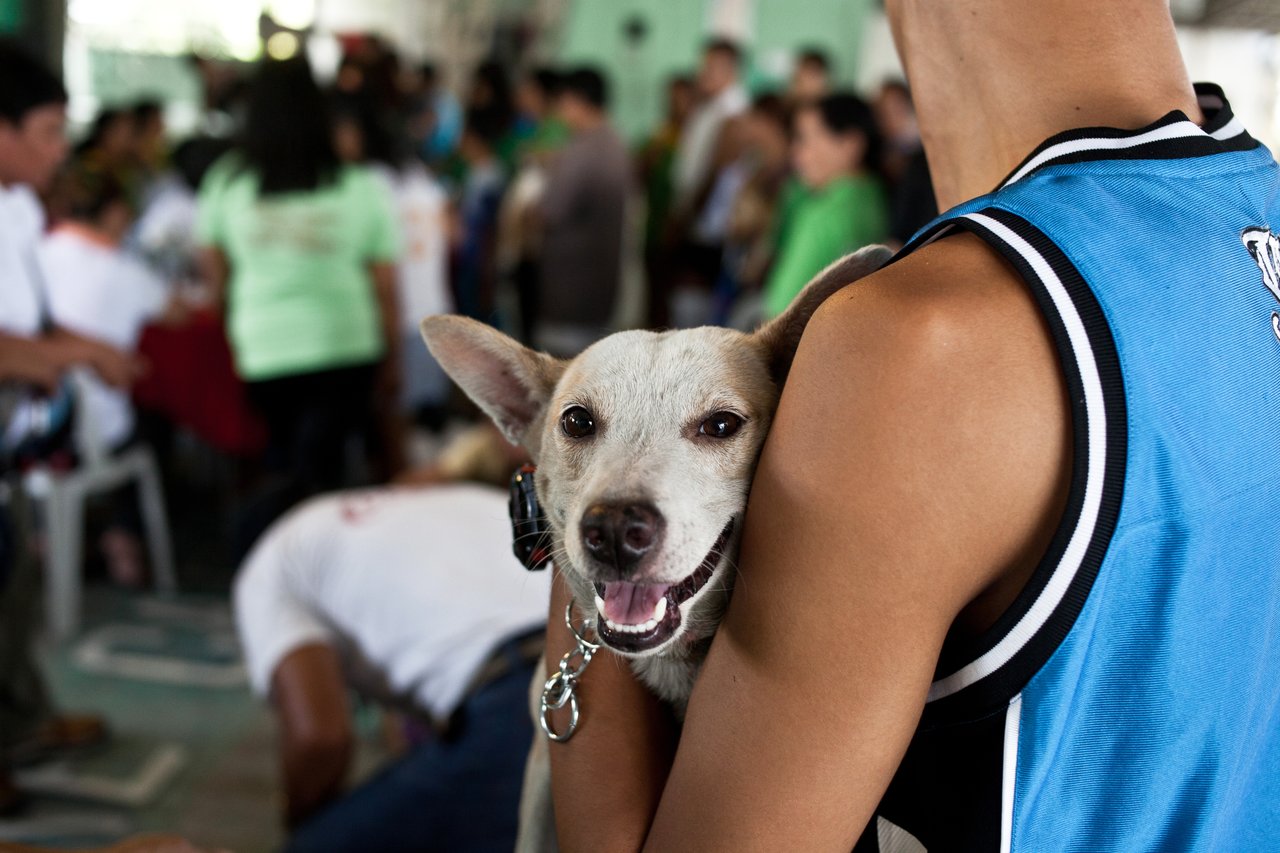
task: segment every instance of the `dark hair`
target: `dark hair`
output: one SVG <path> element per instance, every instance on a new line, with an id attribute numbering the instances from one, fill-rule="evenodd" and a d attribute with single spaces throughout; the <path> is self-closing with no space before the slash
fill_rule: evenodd
<path id="1" fill-rule="evenodd" d="M 393 134 L 386 125 L 373 97 L 367 90 L 354 93 L 335 92 L 331 99 L 331 121 L 350 121 L 356 124 L 361 134 L 365 158 L 395 167 L 400 159 L 397 153 Z"/>
<path id="2" fill-rule="evenodd" d="M 750 111 L 760 116 L 781 129 L 785 135 L 789 131 L 790 117 L 790 111 L 784 99 L 775 93 L 769 92 L 756 96 L 751 104 Z"/>
<path id="3" fill-rule="evenodd" d="M 820 69 L 825 73 L 830 72 L 830 61 L 827 52 L 821 48 L 814 46 L 808 46 L 800 51 L 797 60 L 797 65 L 811 65 Z"/>
<path id="4" fill-rule="evenodd" d="M 565 74 L 561 84 L 561 95 L 571 95 L 598 109 L 604 110 L 608 106 L 609 94 L 607 82 L 599 70 L 589 66 L 583 66 L 574 69 Z"/>
<path id="5" fill-rule="evenodd" d="M 740 66 L 743 58 L 742 51 L 738 44 L 731 40 L 723 37 L 708 39 L 704 46 L 704 53 L 708 54 L 717 53 L 721 54 L 732 61 L 735 66 Z"/>
<path id="6" fill-rule="evenodd" d="M 136 102 L 130 109 L 130 114 L 135 128 L 140 128 L 152 120 L 163 117 L 163 106 L 159 100 L 147 98 Z"/>
<path id="7" fill-rule="evenodd" d="M 17 126 L 22 123 L 29 112 L 50 105 L 67 104 L 67 93 L 59 79 L 45 66 L 12 41 L 0 39 L 0 119 Z"/>
<path id="8" fill-rule="evenodd" d="M 132 115 L 120 109 L 107 108 L 100 111 L 96 116 L 87 134 L 75 148 L 75 156 L 82 156 L 92 151 L 100 146 L 107 136 L 113 125 L 124 122 L 133 123 Z"/>
<path id="9" fill-rule="evenodd" d="M 306 60 L 300 57 L 281 61 L 271 60 L 262 62 L 250 89 L 245 127 L 239 147 L 243 167 L 253 171 L 259 177 L 259 192 L 264 195 L 313 190 L 334 180 L 339 167 L 338 159 L 332 145 L 329 120 L 323 95 L 314 80 Z"/>
<path id="10" fill-rule="evenodd" d="M 502 65 L 494 61 L 487 61 L 478 66 L 473 75 L 467 98 L 468 102 L 467 106 L 488 110 L 505 125 L 509 125 L 515 113 L 510 81 Z M 477 90 L 482 87 L 488 90 L 489 101 L 483 104 L 474 102 Z"/>
<path id="11" fill-rule="evenodd" d="M 533 70 L 527 77 L 543 94 L 547 98 L 553 98 L 559 94 L 561 90 L 564 76 L 557 70 L 547 67 L 542 67 Z"/>
<path id="12" fill-rule="evenodd" d="M 233 146 L 228 140 L 214 137 L 197 137 L 183 141 L 174 149 L 171 160 L 176 171 L 186 185 L 193 190 L 198 189 L 208 169 Z"/>
<path id="13" fill-rule="evenodd" d="M 508 129 L 508 124 L 501 115 L 488 108 L 478 108 L 472 107 L 467 110 L 464 118 L 463 135 L 472 137 L 490 148 L 495 148 Z"/>
<path id="14" fill-rule="evenodd" d="M 134 208 L 133 200 L 120 178 L 110 170 L 94 168 L 83 162 L 74 162 L 59 180 L 60 193 L 65 203 L 65 212 L 69 218 L 83 222 L 96 222 L 112 205 L 125 204 L 132 212 Z"/>
<path id="15" fill-rule="evenodd" d="M 870 169 L 877 169 L 880 162 L 882 142 L 871 108 L 863 99 L 854 94 L 846 92 L 838 92 L 826 96 L 806 106 L 815 110 L 825 127 L 835 135 L 863 134 L 865 141 L 864 165 Z"/>

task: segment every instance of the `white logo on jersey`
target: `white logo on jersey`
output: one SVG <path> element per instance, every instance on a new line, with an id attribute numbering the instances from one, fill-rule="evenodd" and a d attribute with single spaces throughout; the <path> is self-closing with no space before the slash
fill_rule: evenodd
<path id="1" fill-rule="evenodd" d="M 1274 234 L 1267 228 L 1248 228 L 1242 232 L 1242 241 L 1262 272 L 1264 284 L 1280 302 L 1280 235 Z M 1278 340 L 1280 340 L 1280 312 L 1272 312 L 1272 328 Z"/>

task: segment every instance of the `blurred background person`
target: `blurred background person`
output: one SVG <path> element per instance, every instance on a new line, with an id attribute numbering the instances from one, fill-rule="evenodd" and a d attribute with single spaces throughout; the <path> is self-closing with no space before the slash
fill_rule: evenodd
<path id="1" fill-rule="evenodd" d="M 35 649 L 39 627 L 40 567 L 30 543 L 32 524 L 8 434 L 18 410 L 40 395 L 63 395 L 62 374 L 74 364 L 90 365 L 100 377 L 118 386 L 126 386 L 137 374 L 137 365 L 117 350 L 56 327 L 47 312 L 47 298 L 38 266 L 37 248 L 43 223 L 32 219 L 29 191 L 46 191 L 69 150 L 65 136 L 67 92 L 49 70 L 15 45 L 0 39 L 0 356 L 0 460 L 0 609 L 0 817 L 16 812 L 23 802 L 10 774 L 17 765 L 63 757 L 67 752 L 100 744 L 108 737 L 105 723 L 100 717 L 59 713 L 50 697 Z"/>
<path id="2" fill-rule="evenodd" d="M 449 394 L 450 383 L 422 343 L 418 326 L 425 316 L 453 312 L 454 306 L 447 280 L 447 257 L 445 231 L 447 196 L 442 186 L 411 151 L 409 138 L 396 135 L 394 115 L 383 115 L 363 92 L 352 95 L 337 94 L 331 101 L 336 151 L 343 162 L 367 165 L 385 184 L 394 202 L 402 253 L 396 266 L 401 329 L 397 344 L 403 372 L 401 394 L 393 411 L 383 412 L 382 418 L 398 420 L 401 414 L 414 415 L 422 423 L 436 423 Z M 386 432 L 383 444 L 393 460 L 388 466 L 391 471 L 402 470 L 405 430 L 384 425 Z"/>
<path id="3" fill-rule="evenodd" d="M 705 46 L 697 77 L 698 103 L 683 127 L 676 155 L 674 178 L 677 204 L 689 204 L 694 196 L 708 179 L 720 131 L 724 122 L 745 110 L 749 102 L 747 92 L 740 80 L 742 55 L 738 45 L 726 39 L 713 39 Z"/>
<path id="4" fill-rule="evenodd" d="M 754 99 L 749 110 L 739 119 L 741 140 L 740 167 L 744 177 L 730 204 L 725 225 L 725 244 L 721 272 L 715 288 L 712 323 L 746 329 L 753 328 L 760 318 L 760 289 L 774 254 L 775 224 L 781 199 L 791 177 L 787 102 L 776 94 L 763 94 Z"/>
<path id="5" fill-rule="evenodd" d="M 133 206 L 123 187 L 108 173 L 93 173 L 73 168 L 57 192 L 66 196 L 67 217 L 56 225 L 42 242 L 39 252 L 50 316 L 60 326 L 85 337 L 127 352 L 135 352 L 145 324 L 162 319 L 177 321 L 183 313 L 183 306 L 166 282 L 122 248 L 134 220 Z M 130 488 L 97 502 L 106 512 L 97 543 L 109 577 L 119 586 L 140 588 L 146 580 L 136 494 Z M 128 392 L 112 386 L 90 373 L 80 377 L 76 390 L 77 417 L 90 425 L 94 445 L 110 455 L 138 441 L 135 411 Z"/>
<path id="6" fill-rule="evenodd" d="M 334 150 L 326 104 L 304 59 L 263 62 L 253 84 L 244 136 L 238 147 L 212 168 L 200 190 L 198 231 L 207 248 L 208 277 L 224 295 L 227 327 L 237 370 L 269 429 L 267 464 L 275 478 L 247 508 L 239 524 L 238 548 L 243 551 L 269 522 L 304 496 L 344 485 L 348 442 L 359 438 L 371 420 L 376 395 L 399 395 L 401 326 L 395 265 L 400 256 L 399 229 L 386 185 L 367 167 L 341 164 Z"/>
<path id="7" fill-rule="evenodd" d="M 314 499 L 291 513 L 266 534 L 243 565 L 235 585 L 236 613 L 254 692 L 270 700 L 278 725 L 286 823 L 294 830 L 286 851 L 414 850 L 419 851 L 510 851 L 514 845 L 524 761 L 533 733 L 527 702 L 529 684 L 540 661 L 550 573 L 526 573 L 511 552 L 506 489 L 474 484 L 439 484 L 427 487 L 351 491 Z M 344 792 L 353 757 L 354 733 L 348 691 L 353 690 L 404 718 L 405 752 L 356 789 Z"/>
<path id="8" fill-rule="evenodd" d="M 794 66 L 787 91 L 787 103 L 792 110 L 803 104 L 815 101 L 827 95 L 831 89 L 831 65 L 829 55 L 820 48 L 810 46 L 802 49 L 799 53 Z"/>
<path id="9" fill-rule="evenodd" d="M 555 105 L 560 93 L 561 74 L 555 70 L 543 67 L 535 69 L 521 77 L 515 92 L 518 133 L 522 138 L 517 167 L 503 200 L 499 224 L 498 265 L 515 289 L 519 315 L 519 337 L 526 343 L 532 343 L 540 296 L 539 279 L 540 236 L 537 219 L 537 209 L 546 185 L 547 172 L 555 157 L 570 139 L 570 130 L 557 113 Z"/>
<path id="10" fill-rule="evenodd" d="M 488 322 L 496 322 L 496 249 L 498 216 L 506 183 L 504 170 L 497 153 L 498 147 L 508 128 L 501 111 L 482 108 L 472 108 L 467 111 L 458 151 L 465 169 L 451 222 L 451 275 L 456 308 L 459 313 Z"/>
<path id="11" fill-rule="evenodd" d="M 898 245 L 905 244 L 917 230 L 934 218 L 938 213 L 928 164 L 921 141 L 909 88 L 903 80 L 886 80 L 881 86 L 873 103 L 874 114 L 883 139 L 881 170 L 888 185 L 889 197 L 889 234 Z"/>
<path id="12" fill-rule="evenodd" d="M 661 327 L 671 324 L 671 294 L 680 286 L 707 293 L 718 275 L 722 248 L 722 234 L 707 232 L 706 223 L 699 223 L 699 218 L 713 193 L 719 170 L 734 159 L 736 142 L 731 136 L 733 118 L 741 114 L 749 104 L 749 97 L 740 79 L 743 59 L 739 47 L 728 39 L 716 38 L 706 43 L 697 77 L 698 103 L 684 124 L 675 156 L 673 178 L 675 199 L 672 220 L 673 270 L 670 276 L 650 283 L 650 326 Z"/>
<path id="13" fill-rule="evenodd" d="M 417 99 L 420 108 L 428 109 L 431 116 L 430 133 L 422 137 L 418 150 L 420 155 L 427 163 L 440 163 L 454 153 L 460 138 L 462 123 L 462 109 L 457 98 L 441 80 L 438 66 L 430 61 L 417 67 L 416 80 L 411 81 L 409 89 L 410 97 Z"/>
<path id="14" fill-rule="evenodd" d="M 659 125 L 644 142 L 637 155 L 638 180 L 644 192 L 646 207 L 643 246 L 646 276 L 651 292 L 650 303 L 654 300 L 652 292 L 656 282 L 664 280 L 672 274 L 670 256 L 674 240 L 671 224 L 675 199 L 674 175 L 675 159 L 684 127 L 695 106 L 697 95 L 694 79 L 686 75 L 676 75 L 668 80 L 665 89 L 665 110 Z"/>
<path id="15" fill-rule="evenodd" d="M 880 140 L 870 107 L 856 95 L 836 92 L 797 110 L 794 119 L 793 165 L 804 190 L 785 213 L 786 219 L 777 238 L 776 257 L 764 290 L 764 314 L 769 317 L 778 316 L 815 274 L 842 255 L 887 238 L 888 219 L 883 186 L 878 174 Z"/>
<path id="16" fill-rule="evenodd" d="M 573 355 L 606 333 L 613 312 L 622 270 L 623 231 L 631 182 L 631 168 L 627 148 L 607 119 L 608 87 L 599 70 L 584 66 L 564 74 L 556 110 L 571 132 L 571 140 L 555 159 L 539 209 L 542 233 L 541 298 L 535 337 L 538 346 L 556 355 Z"/>

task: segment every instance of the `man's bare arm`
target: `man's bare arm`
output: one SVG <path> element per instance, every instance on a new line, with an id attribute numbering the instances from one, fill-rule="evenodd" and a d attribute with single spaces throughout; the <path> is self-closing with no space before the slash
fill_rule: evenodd
<path id="1" fill-rule="evenodd" d="M 1061 513 L 1069 464 L 1069 414 L 1055 353 L 1034 302 L 1012 270 L 974 238 L 963 236 L 940 242 L 835 296 L 814 319 L 799 352 L 753 486 L 736 593 L 692 697 L 685 728 L 646 843 L 642 830 L 618 846 L 659 850 L 849 850 L 874 811 L 916 728 L 944 637 L 956 622 L 979 628 L 1010 603 L 1045 548 Z M 561 828 L 579 829 L 609 821 L 597 798 L 626 801 L 627 773 L 611 771 L 610 758 L 574 738 L 553 763 Z M 645 737 L 644 713 L 622 709 L 619 716 L 590 721 Z"/>
<path id="2" fill-rule="evenodd" d="M 351 726 L 348 695 L 338 654 L 324 643 L 311 643 L 293 650 L 277 666 L 272 676 L 271 698 L 280 726 L 280 754 L 286 799 L 286 824 L 295 826 L 339 796 L 345 784 L 354 744 Z"/>

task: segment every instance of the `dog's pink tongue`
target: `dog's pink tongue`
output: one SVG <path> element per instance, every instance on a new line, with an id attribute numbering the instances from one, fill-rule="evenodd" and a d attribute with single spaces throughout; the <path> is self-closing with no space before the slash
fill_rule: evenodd
<path id="1" fill-rule="evenodd" d="M 669 585 L 657 584 L 640 585 L 628 582 L 613 582 L 605 584 L 604 600 L 604 615 L 611 622 L 618 624 L 639 624 L 647 621 L 652 617 L 659 600 L 669 589 Z"/>

